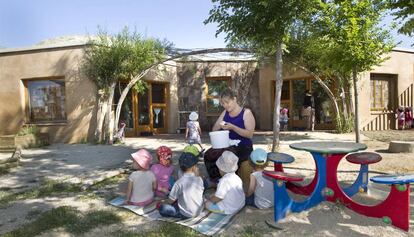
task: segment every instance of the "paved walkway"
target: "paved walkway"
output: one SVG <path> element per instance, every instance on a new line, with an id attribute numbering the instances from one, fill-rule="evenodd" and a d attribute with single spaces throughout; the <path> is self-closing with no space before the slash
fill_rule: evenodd
<path id="1" fill-rule="evenodd" d="M 102 145 L 74 144 L 55 144 L 39 149 L 28 149 L 22 151 L 22 157 L 21 164 L 18 168 L 13 168 L 9 174 L 1 176 L 0 183 L 0 188 L 10 188 L 15 191 L 18 191 L 38 185 L 42 179 L 49 179 L 82 184 L 86 187 L 102 180 L 120 173 L 130 166 L 130 154 L 140 148 L 146 148 L 155 156 L 155 150 L 158 146 L 163 145 L 169 146 L 174 152 L 173 163 L 177 164 L 178 158 L 186 144 L 182 134 L 168 134 L 134 138 L 127 138 L 125 144 L 121 144 L 112 146 Z M 354 141 L 354 134 L 336 134 L 320 132 L 283 132 L 281 135 L 281 150 L 294 152 L 287 146 L 291 143 L 307 140 L 331 140 Z M 272 142 L 272 132 L 256 132 L 254 139 L 255 148 L 260 147 L 270 151 Z M 210 147 L 208 135 L 204 134 L 202 140 L 206 147 Z"/>

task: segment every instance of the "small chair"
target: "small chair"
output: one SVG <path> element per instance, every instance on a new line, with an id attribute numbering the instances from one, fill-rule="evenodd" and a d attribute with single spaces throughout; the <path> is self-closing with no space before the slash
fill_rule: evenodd
<path id="1" fill-rule="evenodd" d="M 346 156 L 346 160 L 351 163 L 358 164 L 360 165 L 360 169 L 358 177 L 354 183 L 350 186 L 346 188 L 344 188 L 344 192 L 350 197 L 359 192 L 367 192 L 368 182 L 368 176 L 369 172 L 368 165 L 371 164 L 376 163 L 382 160 L 382 158 L 378 153 L 370 152 L 357 152 L 355 153 L 351 153 Z"/>
<path id="2" fill-rule="evenodd" d="M 410 230 L 409 229 L 410 213 L 410 183 L 414 183 L 414 175 L 384 175 L 376 176 L 369 179 L 373 182 L 376 183 L 391 185 L 391 191 L 386 199 L 382 203 L 378 205 L 378 210 L 374 213 L 369 213 L 374 217 L 381 217 L 385 223 L 391 224 L 406 231 Z"/>
<path id="3" fill-rule="evenodd" d="M 268 160 L 274 163 L 274 171 L 276 171 L 283 172 L 283 168 L 282 164 L 286 164 L 294 162 L 295 158 L 292 156 L 288 154 L 284 153 L 273 152 L 269 152 L 267 155 Z"/>
<path id="4" fill-rule="evenodd" d="M 298 182 L 303 181 L 303 176 L 276 171 L 264 171 L 263 175 L 272 179 L 274 184 L 274 221 L 276 222 L 284 218 L 289 211 L 298 212 L 308 208 L 310 203 L 312 206 L 315 202 L 310 201 L 300 202 L 296 202 L 291 198 L 289 196 L 286 187 L 286 182 Z"/>

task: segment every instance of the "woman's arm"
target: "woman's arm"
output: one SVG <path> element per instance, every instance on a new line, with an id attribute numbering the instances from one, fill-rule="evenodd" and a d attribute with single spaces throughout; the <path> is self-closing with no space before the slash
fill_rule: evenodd
<path id="1" fill-rule="evenodd" d="M 250 178 L 250 182 L 248 190 L 246 192 L 246 197 L 247 197 L 251 196 L 254 192 L 256 187 L 256 180 L 255 175 L 254 177 L 251 173 Z"/>
<path id="2" fill-rule="evenodd" d="M 216 121 L 212 129 L 212 131 L 217 131 L 221 129 L 223 127 L 219 124 L 222 122 L 226 111 L 223 111 Z"/>
<path id="3" fill-rule="evenodd" d="M 241 136 L 252 139 L 251 138 L 253 137 L 255 126 L 255 119 L 250 109 L 245 109 L 245 111 L 243 117 L 245 128 L 246 129 L 243 129 L 237 126 L 230 123 L 226 123 L 225 125 L 221 125 L 222 128 L 225 129 L 232 130 Z"/>

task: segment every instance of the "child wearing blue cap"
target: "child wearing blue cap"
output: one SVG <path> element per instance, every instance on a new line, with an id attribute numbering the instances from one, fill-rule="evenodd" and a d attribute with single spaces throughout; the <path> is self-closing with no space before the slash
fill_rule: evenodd
<path id="1" fill-rule="evenodd" d="M 273 183 L 269 180 L 264 177 L 262 173 L 264 169 L 267 165 L 267 152 L 260 148 L 256 148 L 258 149 L 253 150 L 250 156 L 250 160 L 254 168 L 254 172 L 251 174 L 249 187 L 246 193 L 246 199 L 245 201 L 246 205 L 256 207 L 260 209 L 264 209 L 272 207 L 274 204 L 274 198 Z"/>
<path id="2" fill-rule="evenodd" d="M 173 186 L 166 204 L 161 204 L 159 207 L 159 212 L 161 216 L 168 217 L 174 217 L 184 219 L 194 217 L 199 215 L 203 209 L 203 194 L 204 190 L 203 181 L 199 176 L 198 167 L 197 169 L 198 158 L 193 153 L 185 152 L 181 154 L 179 160 L 179 164 L 180 168 L 183 172 L 182 177 L 177 180 Z"/>

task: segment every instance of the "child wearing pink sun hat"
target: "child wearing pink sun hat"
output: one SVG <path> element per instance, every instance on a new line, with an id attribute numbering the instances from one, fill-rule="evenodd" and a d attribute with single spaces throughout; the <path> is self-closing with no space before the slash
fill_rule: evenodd
<path id="1" fill-rule="evenodd" d="M 154 191 L 157 186 L 156 178 L 152 171 L 149 170 L 152 160 L 152 156 L 146 149 L 141 149 L 136 152 L 131 154 L 133 162 L 132 166 L 136 171 L 132 172 L 128 179 L 128 186 L 127 188 L 125 204 L 132 205 L 141 206 L 145 206 L 149 204 L 153 201 Z"/>

